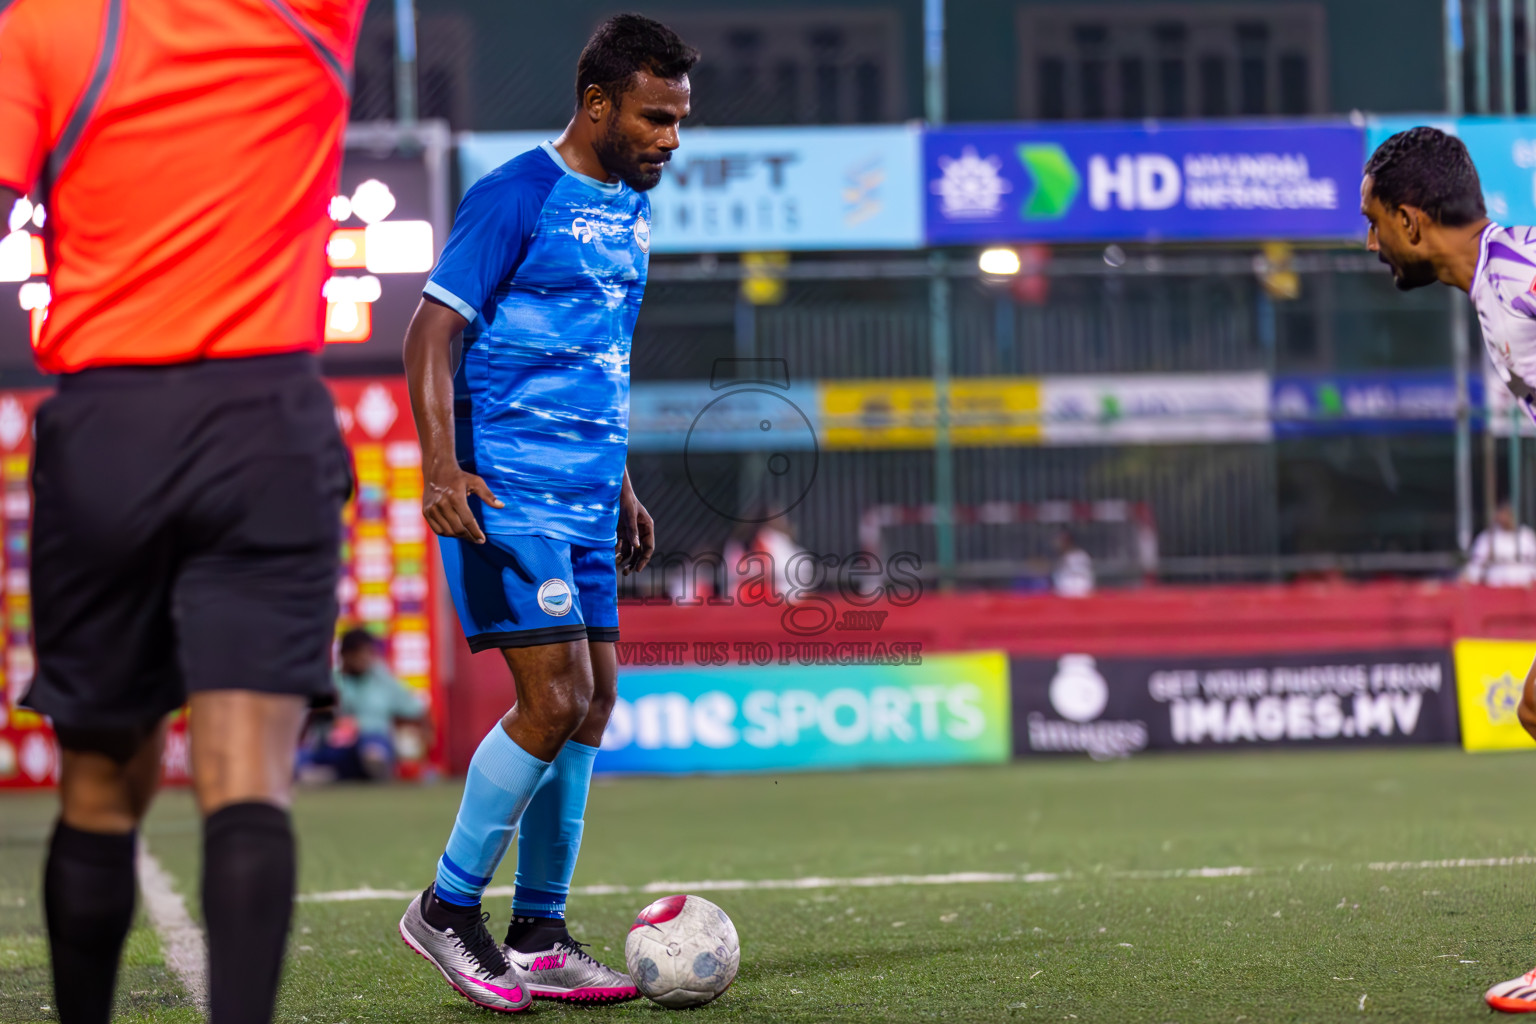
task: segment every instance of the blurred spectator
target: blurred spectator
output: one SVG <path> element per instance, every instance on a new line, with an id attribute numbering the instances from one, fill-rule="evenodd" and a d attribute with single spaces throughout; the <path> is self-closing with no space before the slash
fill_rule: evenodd
<path id="1" fill-rule="evenodd" d="M 1463 581 L 1497 587 L 1528 587 L 1536 582 L 1536 531 L 1529 526 L 1517 527 L 1511 505 L 1507 502 L 1498 505 L 1493 525 L 1478 535 L 1473 543 L 1468 562 L 1463 572 Z"/>
<path id="2" fill-rule="evenodd" d="M 1056 594 L 1066 597 L 1086 597 L 1094 592 L 1096 580 L 1091 558 L 1086 551 L 1080 548 L 1070 531 L 1061 528 L 1056 535 L 1057 560 L 1052 575 L 1052 585 Z"/>
<path id="3" fill-rule="evenodd" d="M 306 759 L 306 766 L 333 770 L 335 778 L 376 780 L 393 778 L 396 759 L 394 728 L 397 719 L 428 727 L 428 705 L 394 676 L 382 659 L 379 641 L 365 629 L 352 629 L 340 639 L 340 662 L 334 674 L 337 701 L 332 722 L 320 728 Z"/>

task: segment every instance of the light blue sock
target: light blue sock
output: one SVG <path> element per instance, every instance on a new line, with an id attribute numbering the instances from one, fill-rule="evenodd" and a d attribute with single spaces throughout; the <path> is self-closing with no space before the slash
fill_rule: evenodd
<path id="1" fill-rule="evenodd" d="M 503 859 L 519 821 L 550 766 L 517 746 L 499 723 L 490 730 L 471 759 L 458 816 L 438 866 L 435 886 L 436 896 L 446 902 L 466 906 L 477 905 L 494 872 Z"/>
<path id="2" fill-rule="evenodd" d="M 583 834 L 585 812 L 597 748 L 569 740 L 561 750 L 525 812 L 518 838 L 518 857 L 513 904 L 514 915 L 562 918 Z"/>

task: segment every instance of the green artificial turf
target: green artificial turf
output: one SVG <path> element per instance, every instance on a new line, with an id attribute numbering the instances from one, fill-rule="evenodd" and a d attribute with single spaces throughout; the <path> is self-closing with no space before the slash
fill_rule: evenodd
<path id="1" fill-rule="evenodd" d="M 651 882 L 996 872 L 1021 876 L 1016 882 L 705 892 L 735 919 L 744 945 L 736 986 L 697 1018 L 733 1022 L 871 1020 L 1181 1022 L 1486 1021 L 1481 991 L 1536 965 L 1536 861 L 1496 866 L 1371 868 L 1372 863 L 1536 856 L 1536 826 L 1525 811 L 1535 761 L 1524 755 L 1465 755 L 1453 749 L 1158 757 L 1104 764 L 1063 760 L 984 768 L 597 782 L 575 885 L 644 886 Z M 300 904 L 277 1019 L 298 1024 L 494 1020 L 457 996 L 395 936 L 399 899 Z M 296 804 L 304 893 L 360 888 L 418 889 L 428 882 L 459 800 L 455 785 L 305 790 Z M 0 797 L 0 1021 L 52 1020 L 36 887 L 49 810 L 46 797 Z M 151 932 L 136 928 L 119 997 L 123 1019 L 178 1022 L 196 1019 L 162 964 Z M 194 903 L 198 830 L 186 793 L 164 795 L 146 830 L 151 850 Z M 651 893 L 574 897 L 571 928 L 599 957 L 618 964 L 628 923 Z M 533 1019 L 662 1021 L 665 1010 L 640 1002 L 595 1010 L 536 1005 Z M 505 926 L 506 900 L 488 901 L 497 934 Z M 1193 869 L 1241 867 L 1253 873 L 1201 875 Z M 511 882 L 510 860 L 496 881 Z"/>

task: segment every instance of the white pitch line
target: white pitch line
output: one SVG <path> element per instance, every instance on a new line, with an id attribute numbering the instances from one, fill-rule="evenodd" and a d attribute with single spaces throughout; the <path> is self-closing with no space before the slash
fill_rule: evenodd
<path id="1" fill-rule="evenodd" d="M 1431 860 L 1408 862 L 1374 862 L 1367 865 L 1368 870 L 1379 871 L 1389 871 L 1439 869 L 1449 869 L 1524 866 L 1536 864 L 1536 856 L 1522 856 L 1496 858 Z"/>
<path id="2" fill-rule="evenodd" d="M 208 1004 L 206 971 L 207 955 L 203 933 L 196 923 L 192 921 L 181 896 L 176 892 L 169 876 L 149 851 L 141 836 L 138 849 L 137 875 L 150 921 L 161 943 L 166 963 L 197 1007 L 206 1013 Z"/>
<path id="3" fill-rule="evenodd" d="M 986 884 L 1034 884 L 1102 878 L 1125 881 L 1230 878 L 1293 871 L 1326 870 L 1332 866 L 1304 865 L 1291 869 L 1234 866 L 1094 872 L 1045 872 L 1015 873 L 965 872 L 942 874 L 915 874 L 841 877 L 815 876 L 786 879 L 737 879 L 681 881 L 660 880 L 637 886 L 597 885 L 572 887 L 571 896 L 596 896 L 690 892 L 718 892 Z M 1376 862 L 1354 865 L 1355 870 L 1388 871 L 1526 866 L 1536 865 L 1536 856 L 1401 862 Z M 363 887 L 298 895 L 299 902 L 320 903 L 384 900 L 408 900 L 418 895 L 420 891 L 383 889 Z M 500 898 L 513 896 L 513 886 L 499 886 L 486 889 L 485 897 Z"/>

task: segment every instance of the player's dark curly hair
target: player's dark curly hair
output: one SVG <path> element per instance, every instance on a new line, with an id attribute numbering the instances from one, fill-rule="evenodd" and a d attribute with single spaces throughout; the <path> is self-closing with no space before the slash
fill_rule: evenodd
<path id="1" fill-rule="evenodd" d="M 1391 136 L 1380 145 L 1365 166 L 1364 173 L 1373 178 L 1372 191 L 1387 207 L 1394 209 L 1407 205 L 1422 209 L 1438 223 L 1450 227 L 1466 226 L 1484 218 L 1486 214 L 1479 177 L 1466 146 L 1459 138 L 1429 126 L 1419 126 Z"/>
<path id="2" fill-rule="evenodd" d="M 676 80 L 687 74 L 698 62 L 700 54 L 667 26 L 638 14 L 627 13 L 609 17 L 597 27 L 584 47 L 578 60 L 576 90 L 578 105 L 589 86 L 596 85 L 617 104 L 634 83 L 634 76 L 642 70 L 665 80 Z"/>

